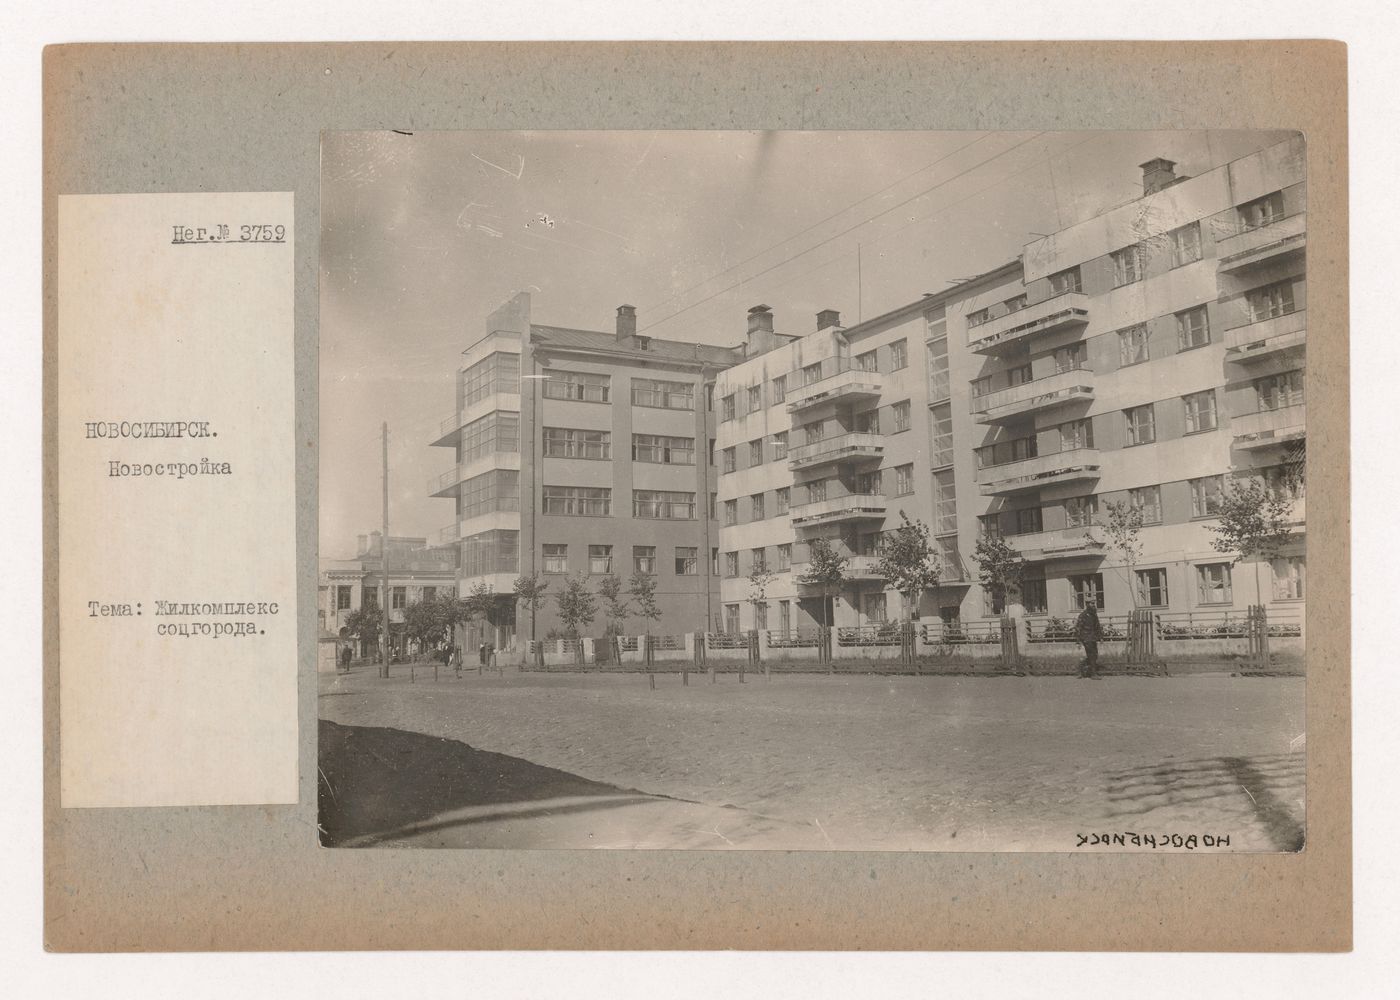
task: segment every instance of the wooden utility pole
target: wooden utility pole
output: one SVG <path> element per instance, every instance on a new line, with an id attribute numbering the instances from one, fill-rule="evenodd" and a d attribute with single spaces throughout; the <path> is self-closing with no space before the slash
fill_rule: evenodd
<path id="1" fill-rule="evenodd" d="M 381 644 L 381 676 L 387 678 L 389 674 L 389 585 L 388 581 L 389 509 L 388 434 L 387 421 L 382 426 L 382 474 L 383 482 L 382 505 L 381 570 L 381 591 L 380 598 L 382 621 Z"/>

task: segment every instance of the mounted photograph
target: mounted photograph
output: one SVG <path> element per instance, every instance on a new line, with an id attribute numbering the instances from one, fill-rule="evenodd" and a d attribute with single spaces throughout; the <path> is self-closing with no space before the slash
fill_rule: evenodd
<path id="1" fill-rule="evenodd" d="M 1282 853 L 1306 845 L 1306 141 L 1297 131 L 645 131 L 425 132 L 402 130 L 322 132 L 319 274 L 318 810 L 322 846 L 399 848 Z"/>

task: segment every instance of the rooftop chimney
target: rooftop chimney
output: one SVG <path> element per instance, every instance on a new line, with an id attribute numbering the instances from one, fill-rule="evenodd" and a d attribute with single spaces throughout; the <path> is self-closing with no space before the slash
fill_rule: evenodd
<path id="1" fill-rule="evenodd" d="M 817 330 L 820 331 L 830 328 L 840 327 L 840 313 L 835 310 L 828 309 L 820 311 L 817 315 Z"/>
<path id="2" fill-rule="evenodd" d="M 636 335 L 636 310 L 634 306 L 625 304 L 617 307 L 616 330 L 616 337 L 618 341 L 623 341 Z"/>
<path id="3" fill-rule="evenodd" d="M 1144 194 L 1152 194 L 1174 184 L 1177 180 L 1174 170 L 1176 163 L 1164 158 L 1155 158 L 1139 165 L 1143 171 L 1143 180 Z"/>
<path id="4" fill-rule="evenodd" d="M 772 333 L 774 328 L 771 309 L 768 305 L 760 304 L 748 309 L 748 330 L 750 334 L 761 331 Z"/>

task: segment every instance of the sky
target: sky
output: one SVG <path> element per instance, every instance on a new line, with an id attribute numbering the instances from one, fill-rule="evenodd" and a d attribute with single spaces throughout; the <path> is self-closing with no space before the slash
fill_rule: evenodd
<path id="1" fill-rule="evenodd" d="M 459 353 L 485 333 L 485 316 L 520 290 L 530 292 L 535 323 L 611 331 L 618 304 L 636 305 L 639 334 L 729 347 L 742 341 L 750 305 L 769 304 L 779 333 L 808 333 L 820 309 L 838 309 L 846 326 L 1012 260 L 1027 242 L 1142 195 L 1140 163 L 1159 155 L 1177 161 L 1177 173 L 1192 176 L 1282 140 L 1288 133 L 1253 131 L 1105 132 L 326 132 L 322 142 L 320 273 L 320 547 L 326 558 L 353 556 L 357 537 L 381 526 L 381 422 L 389 423 L 390 532 L 433 537 L 454 519 L 452 501 L 428 497 L 427 481 L 452 466 L 451 449 L 429 447 L 440 421 L 451 414 Z"/>

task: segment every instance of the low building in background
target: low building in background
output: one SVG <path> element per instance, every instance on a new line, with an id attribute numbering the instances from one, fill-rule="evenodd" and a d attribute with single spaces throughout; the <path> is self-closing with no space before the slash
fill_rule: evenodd
<path id="1" fill-rule="evenodd" d="M 376 642 L 356 633 L 349 619 L 360 609 L 382 609 L 381 592 L 386 590 L 389 610 L 389 643 L 392 651 L 402 656 L 421 652 L 405 631 L 405 609 L 416 602 L 456 595 L 457 553 L 455 546 L 429 545 L 427 537 L 391 536 L 386 548 L 381 532 L 358 536 L 356 556 L 349 559 L 320 559 L 318 587 L 318 625 L 349 646 L 356 658 L 376 655 Z"/>

